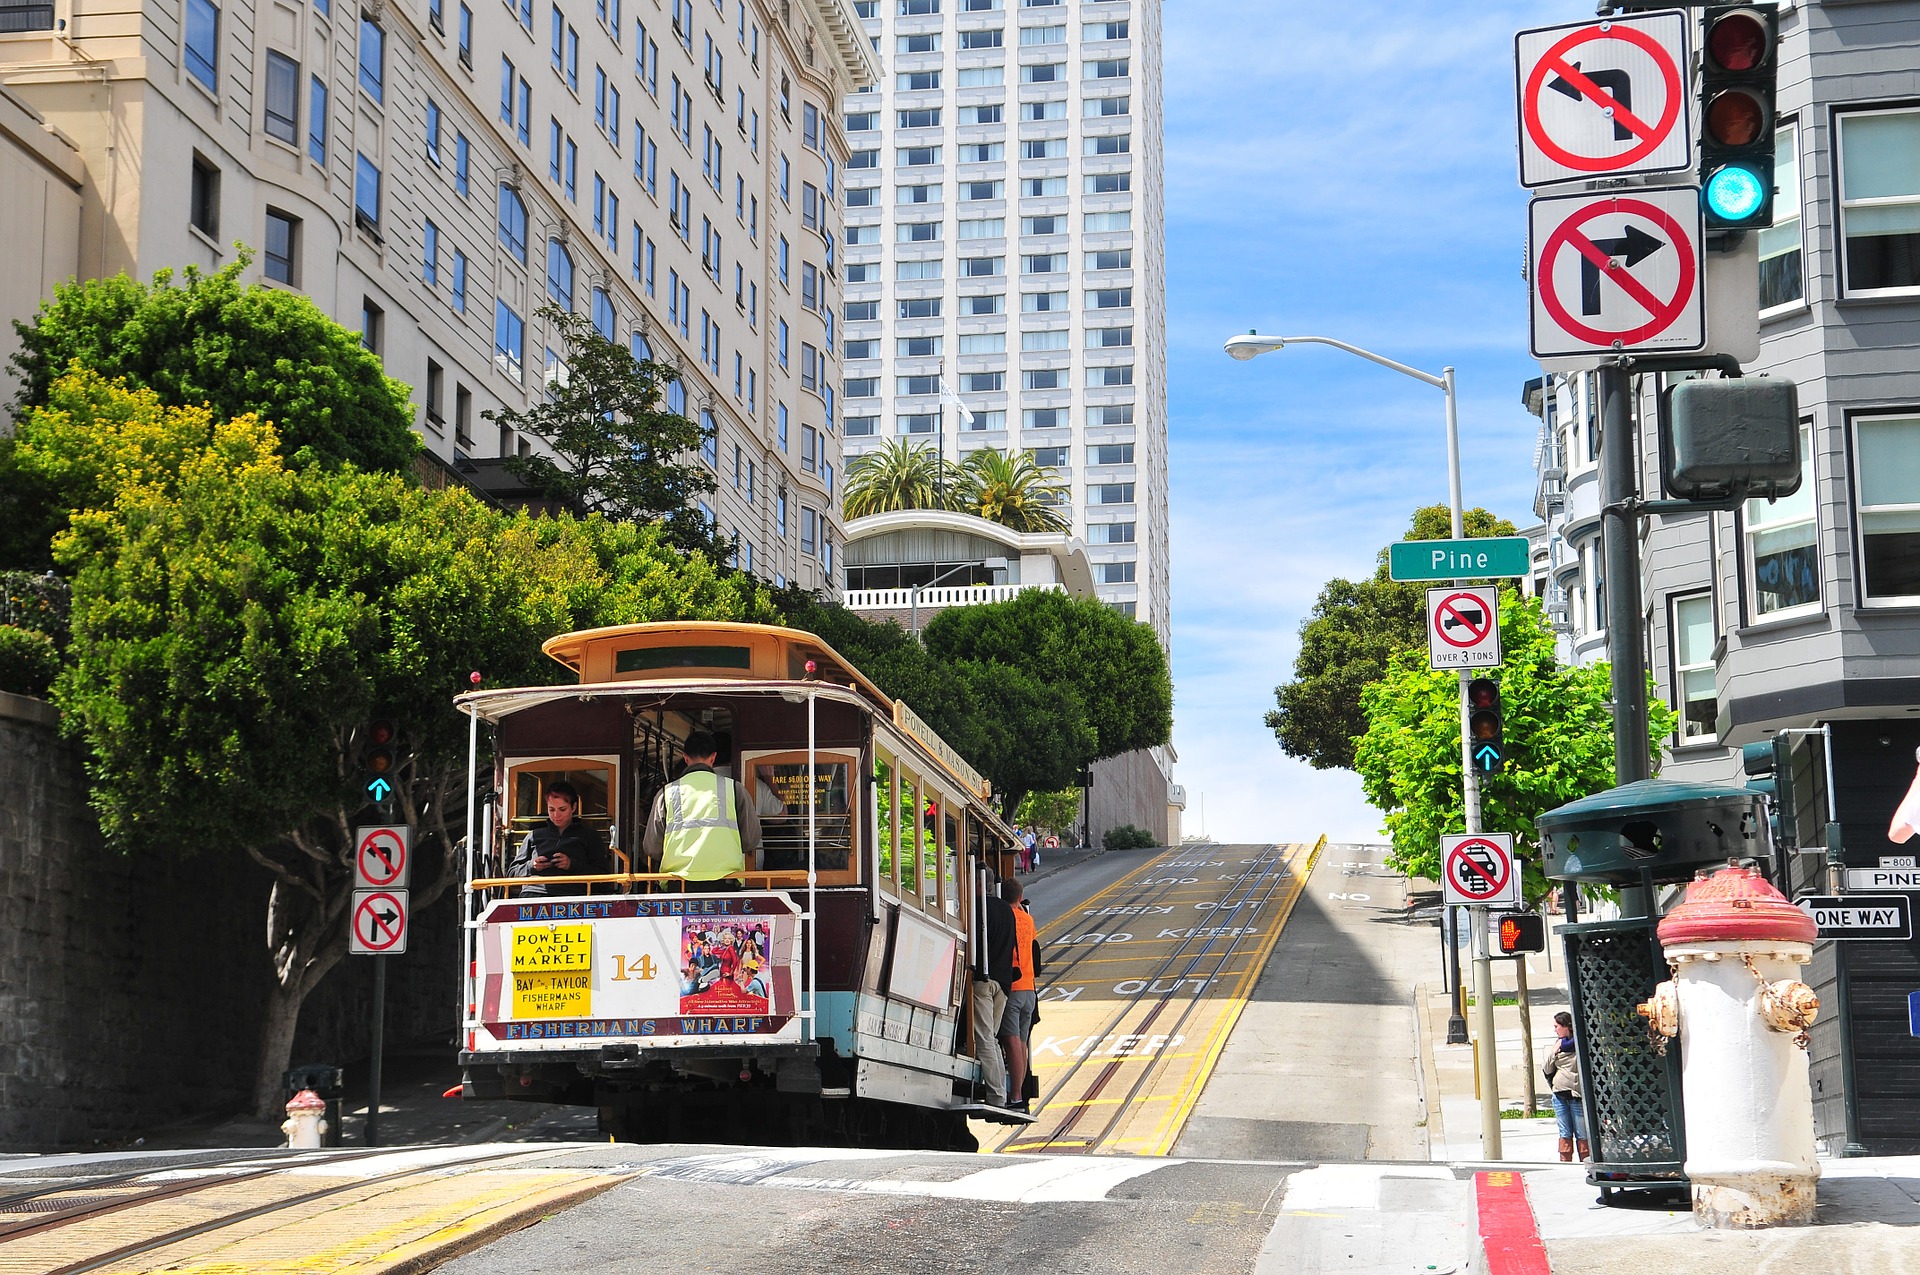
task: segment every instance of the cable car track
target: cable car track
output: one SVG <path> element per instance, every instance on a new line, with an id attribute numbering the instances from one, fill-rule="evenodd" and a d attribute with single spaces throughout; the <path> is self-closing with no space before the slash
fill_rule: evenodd
<path id="1" fill-rule="evenodd" d="M 44 1275 L 86 1275 L 182 1242 L 351 1191 L 372 1191 L 375 1197 L 400 1190 L 408 1179 L 455 1175 L 507 1160 L 534 1160 L 563 1153 L 556 1149 L 518 1150 L 396 1169 L 387 1173 L 338 1182 L 177 1227 L 66 1264 L 47 1268 Z M 276 1163 L 274 1167 L 159 1185 L 156 1189 L 91 1207 L 65 1211 L 0 1234 L 0 1267 L 7 1264 L 7 1244 L 122 1211 L 172 1200 L 187 1195 L 247 1183 L 290 1169 L 324 1168 L 395 1153 L 387 1148 L 359 1152 L 310 1157 Z M 138 1174 L 115 1175 L 109 1181 L 115 1184 L 175 1169 L 150 1169 Z M 186 1167 L 217 1169 L 221 1164 L 254 1162 L 263 1157 L 245 1157 Z M 67 1193 L 58 1189 L 21 1194 L 15 1201 Z"/>
<path id="2" fill-rule="evenodd" d="M 1252 846 L 1188 845 L 1165 853 L 1083 900 L 1044 927 L 1040 939 L 1053 953 L 1067 946 L 1094 947 L 1043 967 L 1050 1035 L 1033 1038 L 1030 1059 L 1044 1087 L 1033 1124 L 982 1144 L 998 1151 L 1062 1154 L 1167 1154 L 1177 1141 L 1325 845 L 1322 839 Z M 1129 923 L 1144 915 L 1164 924 L 1146 928 Z M 1095 1120 L 1092 1107 L 1112 1107 L 1104 1120 Z M 1121 1070 L 1129 1065 L 1138 1070 L 1129 1080 Z M 1224 853 L 1237 854 L 1230 869 Z"/>

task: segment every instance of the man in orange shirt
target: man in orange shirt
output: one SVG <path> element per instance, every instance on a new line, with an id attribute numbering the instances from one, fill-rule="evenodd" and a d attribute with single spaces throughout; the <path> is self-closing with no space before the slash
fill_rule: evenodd
<path id="1" fill-rule="evenodd" d="M 1000 1025 L 1000 1035 L 1004 1043 L 1008 1060 L 1008 1106 L 1026 1111 L 1024 1092 L 1029 1066 L 1029 1038 L 1037 1006 L 1037 975 L 1041 969 L 1035 921 L 1023 903 L 1024 889 L 1017 880 L 1008 879 L 1002 886 L 1003 895 L 1012 908 L 1015 924 L 1015 961 L 1017 972 Z"/>

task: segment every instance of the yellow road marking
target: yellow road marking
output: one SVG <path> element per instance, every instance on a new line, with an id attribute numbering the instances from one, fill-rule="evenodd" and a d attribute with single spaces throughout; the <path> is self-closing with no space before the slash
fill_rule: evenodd
<path id="1" fill-rule="evenodd" d="M 1042 1025 L 1035 1032 L 1033 1064 L 1044 1078 L 1057 1067 L 1063 1073 L 1042 1102 L 1040 1127 L 1015 1131 L 976 1127 L 984 1148 L 1003 1152 L 1105 1150 L 1142 1145 L 1163 1150 L 1174 1141 L 1217 1062 L 1224 1043 L 1282 932 L 1327 839 L 1279 846 L 1248 873 L 1226 874 L 1204 891 L 1156 896 L 1150 907 L 1167 906 L 1168 897 L 1250 901 L 1248 892 L 1273 891 L 1256 910 L 1234 905 L 1196 916 L 1184 906 L 1178 915 L 1085 916 L 1121 890 L 1140 890 L 1139 880 L 1165 874 L 1158 866 L 1177 852 L 1106 888 L 1042 930 L 1042 940 L 1060 948 L 1093 946 L 1060 942 L 1061 933 L 1077 930 L 1154 934 L 1162 927 L 1188 930 L 1178 941 L 1151 937 L 1105 948 L 1101 955 L 1076 951 L 1070 974 L 1047 989 L 1085 989 L 1075 1000 L 1041 1000 Z M 1196 955 L 1197 974 L 1177 974 L 1158 967 L 1178 962 L 1178 946 L 1198 938 L 1256 944 L 1253 948 Z M 1077 1113 L 1097 1107 L 1108 1110 L 1088 1123 L 1116 1121 L 1115 1129 L 1085 1137 L 1044 1137 L 1047 1128 L 1071 1136 Z M 1091 1096 L 1087 1092 L 1101 1076 L 1111 1077 L 1115 1093 Z M 1098 966 L 1130 966 L 1159 976 L 1127 980 L 1122 969 L 1100 970 Z M 1145 1069 L 1116 1070 L 1121 1062 L 1146 1064 Z M 1139 991 L 1113 992 L 1112 987 L 1137 985 Z"/>
<path id="2" fill-rule="evenodd" d="M 1259 959 L 1228 999 L 1227 1009 L 1216 1022 L 1204 1050 L 1206 1056 L 1196 1071 L 1183 1100 L 1170 1115 L 1164 1139 L 1155 1138 L 1157 1149 L 1148 1154 L 1165 1155 L 1176 1140 L 1218 1062 L 1228 1037 L 1246 1005 L 1246 994 L 1278 941 L 1327 841 L 1323 833 L 1307 858 L 1304 871 L 1300 873 L 1292 891 L 1280 908 L 1278 921 L 1259 949 Z"/>

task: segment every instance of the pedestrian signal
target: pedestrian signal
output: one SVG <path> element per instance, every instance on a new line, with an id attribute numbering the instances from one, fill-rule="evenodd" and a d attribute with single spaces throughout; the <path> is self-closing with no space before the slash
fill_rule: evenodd
<path id="1" fill-rule="evenodd" d="M 1503 914 L 1498 921 L 1497 940 L 1500 953 L 1507 956 L 1545 951 L 1546 939 L 1544 918 L 1537 913 Z"/>
<path id="2" fill-rule="evenodd" d="M 1478 774 L 1500 774 L 1506 758 L 1502 703 L 1498 683 L 1489 678 L 1476 678 L 1470 682 L 1467 690 L 1469 745 L 1474 769 Z"/>
<path id="3" fill-rule="evenodd" d="M 1707 229 L 1763 229 L 1772 225 L 1775 169 L 1777 49 L 1777 13 L 1773 4 L 1713 5 L 1705 10 L 1699 101 L 1701 128 L 1701 188 Z"/>

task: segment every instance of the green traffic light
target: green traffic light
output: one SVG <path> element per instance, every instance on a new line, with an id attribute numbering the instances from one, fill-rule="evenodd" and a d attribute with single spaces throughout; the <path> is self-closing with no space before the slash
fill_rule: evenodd
<path id="1" fill-rule="evenodd" d="M 1738 223 L 1752 218 L 1764 208 L 1769 192 L 1766 184 L 1758 173 L 1745 166 L 1730 164 L 1717 170 L 1709 176 L 1702 195 L 1708 212 L 1723 223 Z"/>

